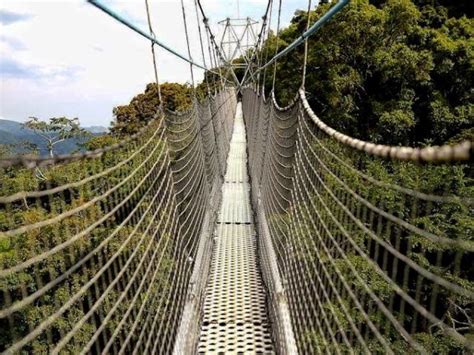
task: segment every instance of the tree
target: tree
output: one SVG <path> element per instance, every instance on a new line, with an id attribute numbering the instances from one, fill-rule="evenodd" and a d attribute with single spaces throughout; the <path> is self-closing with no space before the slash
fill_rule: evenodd
<path id="1" fill-rule="evenodd" d="M 474 114 L 474 20 L 472 16 L 472 1 L 423 0 L 354 0 L 347 7 L 310 38 L 305 89 L 309 104 L 322 120 L 334 128 L 354 137 L 383 144 L 418 146 L 449 144 L 473 138 Z M 471 240 L 473 233 L 473 210 L 465 203 L 428 204 L 424 209 L 418 207 L 418 215 L 414 215 L 408 199 L 396 191 L 367 184 L 355 171 L 359 171 L 377 181 L 435 195 L 452 195 L 471 200 L 474 196 L 472 164 L 446 165 L 419 165 L 403 162 L 387 161 L 357 153 L 316 134 L 308 138 L 310 149 L 301 144 L 299 156 L 307 157 L 321 149 L 321 141 L 330 152 L 346 162 L 344 169 L 339 162 L 318 154 L 322 161 L 315 164 L 315 169 L 325 164 L 331 174 L 322 168 L 316 173 L 335 197 L 346 194 L 336 180 L 334 175 L 374 205 L 400 216 L 409 223 L 429 232 L 456 240 Z M 459 266 L 455 266 L 456 251 L 406 232 L 402 242 L 414 245 L 405 255 L 433 273 L 456 283 L 469 290 L 474 290 L 474 266 L 466 251 L 466 257 L 459 258 Z M 356 294 L 363 293 L 362 285 L 368 285 L 372 292 L 388 305 L 388 284 L 379 278 L 373 267 L 376 263 L 387 275 L 404 274 L 399 264 L 391 269 L 385 269 L 383 259 L 378 257 L 363 234 L 355 232 L 351 224 L 347 227 L 360 250 L 367 250 L 367 261 L 354 250 L 345 249 L 345 254 L 361 275 L 363 282 L 355 280 L 344 259 L 330 253 L 343 276 Z M 334 196 L 314 188 L 314 203 L 311 193 L 306 199 L 294 200 L 287 214 L 280 218 L 285 222 L 293 216 L 292 233 L 288 239 L 297 243 L 315 242 L 321 225 L 331 214 L 337 216 L 337 208 L 331 210 Z M 467 338 L 472 338 L 472 302 L 446 289 L 432 302 L 432 286 L 419 291 L 419 302 L 428 310 L 431 302 L 436 305 L 436 315 Z M 430 354 L 459 354 L 463 352 L 460 345 L 427 322 L 418 322 L 393 308 L 392 312 Z M 278 60 L 275 94 L 280 105 L 285 106 L 296 94 L 301 84 L 304 46 L 300 46 L 288 55 Z M 307 17 L 306 11 L 298 11 L 287 28 L 279 33 L 280 51 L 296 39 L 306 29 Z M 307 348 L 321 348 L 329 353 L 335 352 L 330 343 L 328 348 L 316 329 L 307 329 L 304 340 L 300 335 L 300 347 L 305 341 L 313 344 Z M 327 256 L 317 247 L 295 256 L 308 265 L 327 264 Z M 346 334 L 352 331 L 339 301 L 319 306 L 334 314 Z M 406 353 L 411 350 L 399 340 L 395 330 L 387 332 L 395 353 Z M 272 56 L 276 46 L 276 37 L 270 36 L 263 46 L 261 57 Z M 311 15 L 311 22 L 315 21 L 335 4 L 321 4 Z M 408 290 L 416 290 L 422 283 L 411 275 L 406 281 Z M 346 307 L 360 330 L 364 322 L 351 307 Z M 272 88 L 272 76 L 267 73 L 264 92 L 269 93 Z M 376 353 L 381 351 L 369 345 L 378 343 L 368 336 L 369 350 Z M 309 267 L 301 279 L 315 280 Z M 306 225 L 317 212 L 319 225 Z M 369 218 L 362 223 L 378 233 Z M 387 233 L 386 241 L 393 243 L 394 233 Z M 358 210 L 356 201 L 350 201 L 352 210 Z M 295 219 L 296 209 L 303 218 Z M 364 352 L 356 347 L 355 354 Z M 277 233 L 275 239 L 283 240 Z"/>
<path id="2" fill-rule="evenodd" d="M 113 110 L 115 121 L 112 125 L 111 131 L 115 134 L 132 134 L 136 132 L 148 122 L 153 119 L 158 111 L 160 104 L 158 92 L 158 87 L 156 83 L 151 83 L 146 86 L 145 91 L 135 96 L 128 105 L 117 106 Z M 187 84 L 169 83 L 162 83 L 160 87 L 164 108 L 173 111 L 184 111 L 190 108 L 192 104 L 193 89 Z"/>
<path id="3" fill-rule="evenodd" d="M 472 91 L 474 80 L 474 20 L 469 10 L 461 15 L 461 10 L 474 2 L 461 1 L 446 7 L 447 1 L 436 0 L 380 0 L 376 1 L 354 0 L 350 5 L 309 39 L 309 48 L 306 87 L 308 100 L 321 119 L 335 128 L 355 137 L 379 143 L 416 146 L 430 144 L 443 144 L 462 134 L 474 124 L 474 101 Z M 299 46 L 292 54 L 279 59 L 277 66 L 276 96 L 283 105 L 294 97 L 301 82 L 301 71 L 303 60 L 303 46 Z M 306 28 L 307 13 L 299 11 L 295 14 L 290 26 L 280 32 L 280 50 L 297 38 Z M 326 12 L 333 3 L 318 6 L 311 16 L 312 23 Z M 269 38 L 263 50 L 275 51 L 275 38 Z M 273 77 L 267 74 L 266 93 L 270 92 Z"/>
<path id="4" fill-rule="evenodd" d="M 11 146 L 8 144 L 0 144 L 0 159 L 4 159 L 8 158 L 11 154 Z"/>
<path id="5" fill-rule="evenodd" d="M 31 117 L 28 121 L 23 124 L 23 127 L 33 130 L 36 134 L 45 140 L 50 158 L 54 156 L 54 146 L 59 143 L 71 138 L 87 137 L 90 134 L 80 126 L 78 118 L 70 119 L 66 117 L 55 117 L 51 118 L 47 121 L 42 121 L 36 117 Z"/>

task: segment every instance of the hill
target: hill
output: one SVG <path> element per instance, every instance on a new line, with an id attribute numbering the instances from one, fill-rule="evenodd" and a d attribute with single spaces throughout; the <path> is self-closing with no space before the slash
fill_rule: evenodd
<path id="1" fill-rule="evenodd" d="M 38 147 L 41 156 L 47 155 L 48 152 L 44 140 L 36 134 L 33 130 L 23 127 L 21 123 L 14 121 L 0 119 L 0 144 L 15 145 L 15 150 L 22 153 L 23 149 L 20 144 L 23 143 L 32 144 Z M 82 150 L 81 145 L 87 141 L 84 139 L 72 138 L 74 139 L 68 139 L 63 142 L 59 143 L 55 146 L 55 154 L 66 154 L 71 153 L 77 150 Z M 107 132 L 107 128 L 99 126 L 93 126 L 89 127 L 83 127 L 94 136 L 99 136 Z"/>

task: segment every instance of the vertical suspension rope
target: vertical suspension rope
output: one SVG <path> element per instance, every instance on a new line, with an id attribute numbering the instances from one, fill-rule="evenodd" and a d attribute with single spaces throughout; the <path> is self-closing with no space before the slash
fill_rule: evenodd
<path id="1" fill-rule="evenodd" d="M 211 30 L 209 25 L 209 21 L 202 7 L 200 0 L 197 0 L 197 4 L 200 10 L 203 17 L 203 22 L 205 26 L 207 37 L 209 50 L 211 59 L 213 58 L 219 74 L 218 73 L 221 83 L 222 89 L 224 89 L 224 85 L 227 79 L 223 77 L 221 67 L 219 63 L 219 58 L 223 62 L 222 56 L 220 52 L 219 48 L 215 40 L 215 37 Z M 212 54 L 210 53 L 212 48 Z"/>
<path id="2" fill-rule="evenodd" d="M 223 90 L 225 86 L 225 82 L 227 81 L 227 76 L 224 77 L 222 74 L 222 65 L 223 61 L 219 54 L 219 49 L 217 45 L 216 46 L 212 46 L 214 57 L 215 55 L 215 61 L 218 66 L 221 79 L 222 88 Z"/>
<path id="3" fill-rule="evenodd" d="M 186 39 L 188 55 L 191 60 L 192 60 L 192 58 L 190 46 L 189 37 L 187 25 L 186 15 L 185 11 L 184 2 L 185 1 L 181 0 L 182 13 Z M 190 68 L 191 78 L 193 89 L 194 95 L 196 98 L 196 90 L 195 86 L 194 73 L 193 67 L 190 63 Z"/>
<path id="4" fill-rule="evenodd" d="M 273 0 L 270 0 L 269 20 L 268 23 L 266 41 L 262 44 L 265 46 L 266 42 L 267 44 L 270 36 L 271 28 L 272 15 L 273 7 Z M 266 75 L 266 69 L 265 67 L 263 75 L 262 85 L 263 89 L 265 87 Z M 266 51 L 265 56 L 265 63 L 268 59 L 268 51 Z"/>
<path id="5" fill-rule="evenodd" d="M 153 63 L 155 79 L 157 85 L 159 101 L 159 108 L 163 113 L 163 104 L 161 92 L 161 88 L 159 80 L 155 50 L 154 45 L 155 47 L 155 43 L 151 40 L 151 48 Z M 154 38 L 156 37 L 154 32 L 153 29 L 150 12 L 148 0 L 145 0 L 145 5 L 146 9 L 147 19 L 150 35 Z"/>
<path id="6" fill-rule="evenodd" d="M 302 88 L 306 87 L 305 86 L 306 75 L 307 69 L 308 49 L 308 38 L 305 38 L 304 43 L 304 60 L 303 64 L 302 83 Z M 308 1 L 307 19 L 306 32 L 309 29 L 311 20 L 311 6 L 312 2 L 313 1 L 309 0 Z"/>
<path id="7" fill-rule="evenodd" d="M 259 49 L 260 43 L 263 38 L 264 28 L 265 30 L 265 24 L 269 9 L 270 4 L 270 0 L 269 0 L 267 4 L 267 7 L 264 15 L 262 18 L 263 21 L 262 26 L 258 35 L 258 37 L 253 50 L 251 58 L 250 56 L 249 64 L 246 69 L 242 80 L 242 84 L 241 86 L 245 85 L 247 77 L 247 74 L 250 73 L 250 77 L 253 79 L 253 83 L 257 85 L 258 86 L 259 81 L 258 76 L 257 74 L 257 79 L 256 81 L 254 73 L 249 69 L 255 60 L 258 68 L 260 65 L 260 54 Z"/>
<path id="8" fill-rule="evenodd" d="M 212 42 L 212 36 L 213 36 L 209 28 L 208 24 L 208 20 L 203 14 L 203 21 L 205 28 L 209 57 L 210 57 L 211 67 L 216 68 L 217 68 L 218 72 L 219 79 L 221 83 L 221 87 L 223 87 L 224 86 L 223 81 L 221 70 L 211 42 Z M 215 90 L 214 91 L 216 92 L 216 88 L 214 88 Z M 199 2 L 198 0 L 198 4 L 199 6 Z"/>
<path id="9" fill-rule="evenodd" d="M 276 41 L 275 56 L 277 55 L 279 48 L 279 37 L 281 16 L 282 0 L 279 0 L 278 15 L 277 23 L 276 36 Z M 274 63 L 273 73 L 272 88 L 272 92 L 274 92 L 276 79 L 277 63 L 277 59 Z"/>
<path id="10" fill-rule="evenodd" d="M 195 10 L 199 36 L 200 42 L 200 46 L 202 55 L 203 65 L 207 67 L 204 50 L 204 46 L 203 41 L 201 29 L 198 9 L 197 0 L 194 0 Z M 204 72 L 204 79 L 206 83 L 207 91 L 209 98 L 210 96 L 210 90 L 208 78 L 206 74 L 206 72 Z"/>
<path id="11" fill-rule="evenodd" d="M 269 0 L 267 6 L 267 10 L 262 18 L 263 22 L 262 21 L 262 26 L 258 39 L 255 49 L 256 57 L 257 61 L 257 65 L 258 69 L 261 66 L 263 57 L 263 52 L 262 54 L 260 49 L 259 51 L 259 47 L 261 44 L 261 49 L 263 50 L 265 34 L 267 24 L 267 20 L 272 0 Z M 260 73 L 258 73 L 256 83 L 256 88 L 258 89 L 260 85 Z"/>
<path id="12" fill-rule="evenodd" d="M 216 53 L 216 48 L 210 43 L 209 45 L 212 52 L 212 56 L 214 57 L 214 61 L 217 68 L 218 68 L 220 81 L 221 81 L 221 88 L 223 89 L 225 85 L 224 82 L 225 81 L 223 76 L 221 66 L 219 62 L 219 58 L 217 54 Z M 209 33 L 209 37 L 210 37 L 212 41 L 213 37 L 212 33 Z"/>

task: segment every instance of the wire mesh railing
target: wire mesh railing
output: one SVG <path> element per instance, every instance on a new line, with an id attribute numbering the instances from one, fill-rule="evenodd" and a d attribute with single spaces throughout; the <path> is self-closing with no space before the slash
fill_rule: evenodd
<path id="1" fill-rule="evenodd" d="M 204 214 L 212 208 L 210 187 L 221 180 L 236 100 L 235 92 L 230 89 L 200 103 L 195 103 L 192 110 L 183 114 L 167 113 L 164 120 L 159 116 L 137 135 L 109 148 L 57 159 L 60 164 L 55 164 L 55 159 L 20 158 L 2 161 L 0 191 L 0 351 L 7 353 L 171 353 L 186 299 Z"/>
<path id="2" fill-rule="evenodd" d="M 253 200 L 260 224 L 266 222 L 265 228 L 260 227 L 260 249 L 264 273 L 271 269 L 269 253 L 276 254 L 276 268 L 282 279 L 283 290 L 276 290 L 271 275 L 264 275 L 273 298 L 287 301 L 298 350 L 302 353 L 340 354 L 345 353 L 459 353 L 473 351 L 473 327 L 474 281 L 473 256 L 474 246 L 472 224 L 473 219 L 472 166 L 462 161 L 470 158 L 470 142 L 457 146 L 419 150 L 378 146 L 352 139 L 325 126 L 310 109 L 302 91 L 288 107 L 281 108 L 274 102 L 248 88 L 243 90 L 243 110 L 248 132 L 250 166 Z M 274 333 L 281 347 L 284 343 L 284 321 L 273 307 Z M 442 162 L 461 159 L 457 164 L 432 164 L 428 161 Z M 273 250 L 269 250 L 266 238 L 270 239 Z"/>

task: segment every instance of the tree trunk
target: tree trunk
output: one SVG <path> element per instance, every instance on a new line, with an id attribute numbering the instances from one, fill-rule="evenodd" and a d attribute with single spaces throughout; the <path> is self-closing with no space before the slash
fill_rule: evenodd
<path id="1" fill-rule="evenodd" d="M 53 145 L 52 141 L 48 141 L 47 146 L 48 152 L 50 157 L 52 158 L 54 157 L 53 150 Z"/>

